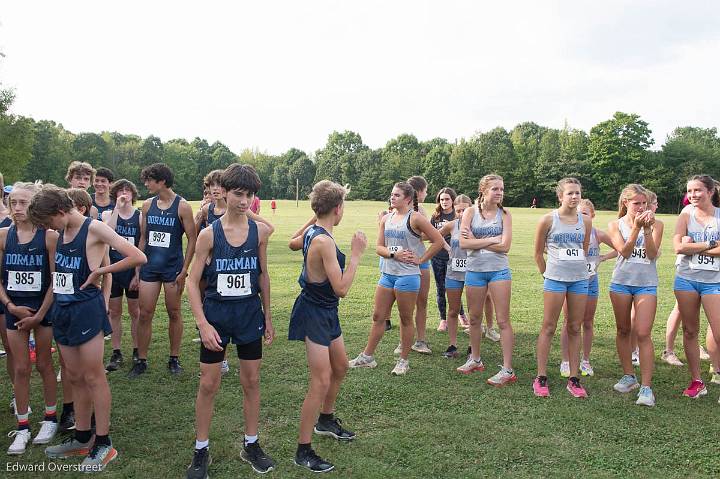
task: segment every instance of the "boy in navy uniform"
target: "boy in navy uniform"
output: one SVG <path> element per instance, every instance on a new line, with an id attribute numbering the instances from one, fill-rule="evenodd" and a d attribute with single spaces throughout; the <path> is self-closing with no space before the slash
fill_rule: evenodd
<path id="1" fill-rule="evenodd" d="M 92 205 L 97 209 L 97 219 L 103 221 L 102 216 L 105 211 L 110 211 L 114 208 L 115 204 L 111 197 L 109 192 L 111 184 L 114 182 L 114 173 L 109 168 L 101 167 L 96 170 L 93 185 L 95 191 L 92 195 Z"/>
<path id="2" fill-rule="evenodd" d="M 34 224 L 60 231 L 55 254 L 55 272 L 51 281 L 55 299 L 51 313 L 54 337 L 62 352 L 65 364 L 64 380 L 69 380 L 74 390 L 76 425 L 75 434 L 59 445 L 46 448 L 46 455 L 51 458 L 63 458 L 87 454 L 80 467 L 85 471 L 100 471 L 118 455 L 112 445 L 109 434 L 111 396 L 103 364 L 104 335 L 111 331 L 107 314 L 107 306 L 98 286 L 99 280 L 106 274 L 139 266 L 145 262 L 144 254 L 118 235 L 107 225 L 79 214 L 65 190 L 52 185 L 46 185 L 33 197 L 29 207 L 29 215 Z M 126 257 L 117 263 L 102 267 L 108 246 L 117 250 Z M 95 441 L 91 441 L 91 416 L 93 409 L 96 417 Z"/>
<path id="3" fill-rule="evenodd" d="M 65 178 L 68 183 L 70 188 L 78 188 L 86 191 L 95 181 L 96 170 L 89 163 L 77 161 L 72 161 L 68 167 Z M 98 211 L 95 206 L 91 206 L 90 210 L 86 216 L 90 216 L 96 220 L 98 217 Z"/>
<path id="4" fill-rule="evenodd" d="M 147 263 L 140 269 L 139 303 L 140 307 L 140 317 L 138 325 L 138 359 L 129 374 L 128 378 L 135 378 L 146 371 L 148 352 L 151 340 L 153 318 L 161 288 L 164 289 L 165 304 L 169 320 L 170 354 L 168 362 L 168 369 L 174 376 L 183 372 L 178 359 L 183 331 L 181 308 L 181 298 L 190 263 L 195 250 L 196 234 L 193 212 L 189 204 L 172 190 L 174 176 L 172 170 L 164 163 L 157 163 L 144 168 L 141 173 L 141 178 L 150 193 L 156 195 L 144 201 L 142 209 L 140 248 L 147 256 Z M 187 254 L 183 257 L 183 233 L 187 238 Z"/>
<path id="5" fill-rule="evenodd" d="M 229 342 L 236 344 L 240 365 L 240 379 L 243 390 L 243 411 L 245 423 L 245 434 L 241 459 L 250 463 L 255 472 L 266 473 L 274 468 L 275 462 L 263 452 L 258 441 L 258 430 L 260 403 L 259 378 L 261 364 L 263 336 L 266 345 L 270 345 L 274 337 L 270 308 L 270 282 L 267 266 L 267 245 L 270 232 L 267 226 L 249 219 L 247 213 L 261 182 L 255 170 L 249 165 L 232 164 L 226 169 L 221 177 L 222 192 L 227 202 L 227 210 L 224 216 L 207 227 L 200 234 L 188 288 L 188 296 L 202 340 L 200 356 L 201 378 L 196 400 L 196 442 L 193 460 L 187 471 L 187 479 L 206 478 L 210 462 L 209 449 L 209 432 L 215 396 L 219 388 L 221 375 L 220 368 Z M 199 285 L 204 267 L 209 259 L 207 274 L 207 287 L 203 301 Z"/>
<path id="6" fill-rule="evenodd" d="M 348 362 L 338 316 L 339 297 L 345 297 L 351 286 L 363 253 L 368 241 L 362 232 L 356 232 L 351 241 L 351 258 L 346 270 L 345 256 L 337 247 L 332 235 L 333 227 L 338 225 L 343 217 L 344 201 L 347 190 L 339 184 L 324 180 L 315 185 L 310 195 L 310 202 L 316 218 L 304 231 L 299 231 L 289 244 L 291 250 L 303 250 L 304 263 L 299 279 L 302 290 L 295 303 L 290 317 L 289 340 L 301 340 L 305 342 L 310 373 L 310 385 L 301 410 L 301 420 L 295 463 L 316 472 L 327 472 L 334 469 L 333 465 L 319 457 L 311 447 L 312 432 L 329 436 L 341 441 L 352 441 L 356 434 L 343 428 L 339 419 L 334 416 L 335 401 L 348 367 Z"/>
<path id="7" fill-rule="evenodd" d="M 127 299 L 128 312 L 131 320 L 131 335 L 133 346 L 133 363 L 137 361 L 138 354 L 137 341 L 137 326 L 139 319 L 138 289 L 139 285 L 139 267 L 125 271 L 113 273 L 109 305 L 110 322 L 113 330 L 112 335 L 112 355 L 105 368 L 109 372 L 118 370 L 123 361 L 123 356 L 121 350 L 122 330 L 123 294 Z M 138 197 L 137 187 L 127 179 L 121 179 L 112 184 L 109 191 L 110 200 L 115 207 L 102 213 L 102 221 L 127 241 L 137 247 L 140 240 L 140 226 L 142 219 L 142 213 L 133 206 Z M 116 263 L 124 258 L 118 251 L 111 248 L 109 254 L 110 263 Z"/>

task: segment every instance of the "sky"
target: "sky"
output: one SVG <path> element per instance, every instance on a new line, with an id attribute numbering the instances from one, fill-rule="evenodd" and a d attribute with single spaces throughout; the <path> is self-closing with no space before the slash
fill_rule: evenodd
<path id="1" fill-rule="evenodd" d="M 247 148 L 278 154 L 294 146 L 310 153 L 324 146 L 331 131 L 355 130 L 370 147 L 378 148 L 397 135 L 410 132 L 423 141 L 440 136 L 451 141 L 500 126 L 509 129 L 526 120 L 557 129 L 565 126 L 587 130 L 619 111 L 638 114 L 651 126 L 657 149 L 676 126 L 718 127 L 720 62 L 720 9 L 714 1 L 636 1 L 374 1 L 180 1 L 0 1 L 0 84 L 16 91 L 12 113 L 56 121 L 75 133 L 109 131 L 171 139 L 200 137 L 228 145 L 236 154 Z"/>

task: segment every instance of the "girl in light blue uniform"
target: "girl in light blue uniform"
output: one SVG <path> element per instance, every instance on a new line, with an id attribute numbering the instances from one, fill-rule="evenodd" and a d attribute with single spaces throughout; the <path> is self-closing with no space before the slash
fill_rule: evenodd
<path id="1" fill-rule="evenodd" d="M 431 261 L 427 260 L 419 264 L 420 274 L 420 286 L 416 303 L 415 316 L 416 340 L 410 349 L 423 354 L 431 354 L 432 352 L 426 340 L 427 305 L 430 287 L 431 265 Z M 412 176 L 406 181 L 414 188 L 417 199 L 418 206 L 416 210 L 420 214 L 429 220 L 429 216 L 421 205 L 425 200 L 427 196 L 427 190 L 428 184 L 424 177 L 420 176 Z M 421 243 L 416 252 L 419 257 L 425 254 L 425 245 Z"/>
<path id="2" fill-rule="evenodd" d="M 640 351 L 640 363 L 642 384 L 636 404 L 650 406 L 655 406 L 655 398 L 651 388 L 654 360 L 654 353 L 651 332 L 656 313 L 658 276 L 656 262 L 662 238 L 663 225 L 648 208 L 648 191 L 640 185 L 630 183 L 620 194 L 618 220 L 609 223 L 608 232 L 618 255 L 610 286 L 610 296 L 613 306 L 617 328 L 617 349 L 623 371 L 623 375 L 614 388 L 617 392 L 626 393 L 640 387 L 635 375 L 631 357 L 632 353 L 631 338 L 631 311 L 634 305 L 636 313 L 635 327 Z"/>
<path id="3" fill-rule="evenodd" d="M 420 269 L 418 265 L 427 261 L 438 252 L 445 240 L 423 215 L 417 214 L 417 198 L 411 185 L 405 182 L 395 183 L 391 197 L 391 205 L 394 209 L 393 213 L 385 216 L 381 219 L 376 250 L 379 256 L 383 257 L 381 275 L 375 294 L 375 306 L 373 314 L 373 323 L 365 350 L 349 363 L 351 368 L 366 367 L 373 368 L 377 366 L 373 355 L 385 331 L 385 320 L 389 315 L 393 304 L 397 301 L 401 325 L 401 345 L 400 358 L 392 372 L 395 375 L 404 375 L 409 369 L 408 356 L 414 335 L 413 314 L 420 286 Z M 429 238 L 432 244 L 428 250 L 420 255 L 423 233 Z"/>
<path id="4" fill-rule="evenodd" d="M 486 299 L 489 291 L 494 303 L 497 322 L 500 329 L 500 340 L 503 353 L 503 364 L 499 372 L 486 381 L 493 386 L 501 386 L 517 381 L 512 366 L 512 354 L 514 339 L 509 310 L 511 291 L 511 276 L 507 254 L 510 248 L 512 237 L 512 222 L 510 214 L 502 206 L 504 195 L 504 182 L 502 177 L 491 174 L 480 178 L 478 189 L 478 200 L 476 205 L 464 211 L 461 224 L 460 246 L 467 250 L 467 270 L 465 276 L 466 293 L 470 320 L 471 353 L 465 364 L 459 367 L 457 371 L 465 374 L 485 369 L 480 357 L 480 342 L 482 335 L 482 316 Z"/>
<path id="5" fill-rule="evenodd" d="M 567 300 L 568 344 L 570 371 L 567 389 L 574 397 L 583 398 L 588 396 L 578 379 L 580 328 L 586 307 L 589 276 L 586 261 L 591 230 L 591 221 L 585 221 L 577 209 L 581 198 L 581 184 L 576 178 L 565 178 L 559 181 L 556 192 L 561 204 L 559 208 L 543 216 L 537 228 L 535 239 L 535 258 L 539 271 L 544 277 L 544 314 L 542 327 L 537 342 L 537 368 L 538 374 L 533 383 L 534 394 L 539 397 L 549 397 L 549 389 L 547 383 L 547 362 L 552 341 L 563 305 Z M 547 262 L 544 255 L 547 249 Z"/>
<path id="6" fill-rule="evenodd" d="M 687 194 L 692 207 L 684 209 L 677 220 L 673 243 L 676 254 L 683 255 L 678 265 L 674 285 L 674 290 L 683 326 L 683 342 L 691 377 L 691 384 L 682 392 L 686 397 L 695 398 L 708 394 L 700 375 L 700 364 L 698 339 L 700 306 L 702 305 L 714 338 L 720 338 L 720 245 L 720 184 L 708 175 L 696 175 L 687 182 Z"/>

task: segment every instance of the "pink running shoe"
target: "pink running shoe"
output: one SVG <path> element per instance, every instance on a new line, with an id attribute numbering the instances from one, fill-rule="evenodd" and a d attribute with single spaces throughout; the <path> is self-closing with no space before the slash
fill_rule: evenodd
<path id="1" fill-rule="evenodd" d="M 547 384 L 547 376 L 539 376 L 534 379 L 533 386 L 533 391 L 536 397 L 549 397 L 549 388 Z"/>
<path id="2" fill-rule="evenodd" d="M 587 398 L 588 396 L 586 391 L 580 383 L 579 379 L 575 377 L 570 377 L 567 384 L 567 389 L 573 397 L 578 398 Z"/>
<path id="3" fill-rule="evenodd" d="M 707 394 L 707 390 L 703 381 L 699 380 L 692 380 L 689 386 L 683 391 L 683 395 L 687 397 L 695 399 L 701 396 L 705 396 Z"/>

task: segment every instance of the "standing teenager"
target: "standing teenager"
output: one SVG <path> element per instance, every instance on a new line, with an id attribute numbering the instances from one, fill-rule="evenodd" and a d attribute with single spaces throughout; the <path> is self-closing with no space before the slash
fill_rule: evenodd
<path id="1" fill-rule="evenodd" d="M 289 340 L 304 340 L 310 375 L 310 383 L 301 411 L 300 428 L 295 463 L 316 472 L 328 472 L 334 468 L 333 464 L 319 457 L 311 447 L 312 433 L 329 436 L 341 441 L 352 441 L 355 437 L 355 433 L 344 428 L 340 419 L 334 415 L 336 399 L 348 368 L 347 357 L 338 315 L 339 299 L 347 295 L 352 284 L 363 253 L 367 245 L 367 240 L 362 232 L 355 233 L 351 241 L 351 259 L 346 265 L 346 257 L 338 248 L 332 235 L 334 227 L 338 225 L 343 217 L 346 189 L 339 184 L 325 180 L 315 184 L 309 198 L 311 207 L 315 213 L 315 222 L 302 233 L 293 237 L 290 243 L 290 249 L 303 251 L 303 267 L 299 280 L 302 290 L 293 307 L 290 320 Z"/>
<path id="2" fill-rule="evenodd" d="M 416 340 L 412 346 L 412 350 L 422 354 L 431 354 L 432 352 L 428 344 L 426 336 L 427 314 L 427 304 L 429 295 L 430 283 L 430 271 L 431 265 L 429 260 L 420 263 L 420 287 L 417 298 L 415 312 L 415 316 Z M 418 207 L 417 212 L 427 219 L 428 215 L 422 206 L 427 196 L 428 183 L 423 176 L 413 176 L 406 181 L 414 188 L 417 197 Z M 424 243 L 421 242 L 418 251 L 418 255 L 422 255 L 425 251 Z M 395 352 L 399 354 L 399 346 Z M 429 239 L 427 236 L 421 239 Z"/>
<path id="3" fill-rule="evenodd" d="M 449 260 L 449 254 L 445 247 L 432 258 L 431 263 L 436 286 L 436 298 L 440 320 L 438 331 L 442 332 L 447 331 L 448 326 L 447 321 L 447 305 L 445 295 L 445 277 Z M 456 216 L 454 205 L 457 195 L 452 188 L 446 187 L 440 190 L 436 196 L 436 208 L 430 219 L 432 225 L 439 230 L 443 229 L 444 225 L 451 223 L 455 220 Z M 445 241 L 449 246 L 451 239 L 449 233 L 443 235 Z"/>
<path id="4" fill-rule="evenodd" d="M 547 363 L 551 345 L 563 304 L 567 301 L 567 313 L 568 349 L 570 366 L 570 374 L 566 388 L 571 395 L 578 398 L 587 398 L 587 393 L 580 383 L 578 376 L 579 367 L 580 329 L 586 309 L 589 276 L 586 262 L 592 225 L 590 219 L 584 220 L 578 208 L 581 198 L 581 184 L 576 178 L 564 178 L 557 184 L 556 193 L 561 206 L 543 216 L 536 231 L 535 240 L 535 258 L 539 271 L 544 277 L 544 310 L 543 321 L 536 348 L 537 360 L 537 375 L 533 383 L 534 394 L 539 397 L 549 397 L 549 390 L 547 372 Z M 547 250 L 547 261 L 544 255 Z"/>
<path id="5" fill-rule="evenodd" d="M 96 171 L 89 163 L 77 161 L 74 161 L 69 164 L 65 178 L 70 188 L 75 188 L 87 191 L 88 188 L 94 183 Z M 96 207 L 91 205 L 91 207 L 87 215 L 95 219 L 98 219 L 98 211 Z"/>
<path id="6" fill-rule="evenodd" d="M 5 324 L 5 311 L 4 306 L 0 303 L 0 336 L 5 357 L 8 376 L 12 384 L 14 381 L 14 373 L 13 356 L 8 342 Z M 3 194 L 3 200 L 0 200 L 0 228 L 5 228 L 10 226 L 12 222 L 9 209 L 6 207 L 5 202 L 4 191 L 5 191 L 3 175 L 0 172 L 0 187 Z M 11 401 L 11 407 L 16 411 L 14 395 Z"/>
<path id="7" fill-rule="evenodd" d="M 97 209 L 97 219 L 103 221 L 102 217 L 105 211 L 110 211 L 114 208 L 115 204 L 110 195 L 110 187 L 113 182 L 115 177 L 113 171 L 105 167 L 101 167 L 96 170 L 93 182 L 93 187 L 95 191 L 92 195 L 92 205 Z"/>
<path id="8" fill-rule="evenodd" d="M 29 216 L 34 224 L 60 231 L 55 254 L 55 271 L 52 282 L 54 301 L 52 312 L 53 335 L 62 352 L 66 367 L 63 379 L 71 382 L 74 391 L 76 424 L 75 434 L 59 445 L 48 447 L 45 451 L 49 458 L 62 458 L 85 455 L 81 467 L 84 471 L 100 471 L 117 456 L 109 436 L 111 396 L 103 363 L 103 335 L 110 332 L 106 303 L 97 284 L 104 275 L 141 265 L 145 260 L 145 255 L 106 225 L 80 214 L 65 191 L 52 185 L 46 185 L 33 197 L 29 207 Z M 102 266 L 108 246 L 117 249 L 126 258 L 112 265 Z M 92 442 L 91 417 L 93 410 L 96 418 L 95 438 Z"/>
<path id="9" fill-rule="evenodd" d="M 394 185 L 390 200 L 393 212 L 383 217 L 380 222 L 376 251 L 382 258 L 381 269 L 381 276 L 375 291 L 373 320 L 367 344 L 363 352 L 350 362 L 350 367 L 355 368 L 362 367 L 373 368 L 377 366 L 374 356 L 375 351 L 385 332 L 385 322 L 389 315 L 393 304 L 397 301 L 401 325 L 400 330 L 401 341 L 398 361 L 392 371 L 392 375 L 405 375 L 409 369 L 408 355 L 413 342 L 414 331 L 413 314 L 420 289 L 420 265 L 426 262 L 441 249 L 445 240 L 423 215 L 417 212 L 418 205 L 416 192 L 409 183 L 401 182 Z M 424 233 L 432 243 L 430 249 L 426 250 L 421 238 Z"/>
<path id="10" fill-rule="evenodd" d="M 243 392 L 243 411 L 245 431 L 241 458 L 250 464 L 256 472 L 265 473 L 273 469 L 276 463 L 264 453 L 258 441 L 258 431 L 260 407 L 260 373 L 263 343 L 270 345 L 274 339 L 270 302 L 270 282 L 267 264 L 267 246 L 270 233 L 268 228 L 249 219 L 246 214 L 262 182 L 250 165 L 231 164 L 220 177 L 222 193 L 227 203 L 227 210 L 223 217 L 206 227 L 199 236 L 188 288 L 190 304 L 202 339 L 200 355 L 200 382 L 195 403 L 196 421 L 196 439 L 193 459 L 187 470 L 187 479 L 205 479 L 211 461 L 209 451 L 209 436 L 215 398 L 220 386 L 221 366 L 228 344 L 235 343 L 240 363 L 239 374 Z M 207 265 L 207 287 L 203 298 L 199 286 L 205 265 Z"/>
<path id="11" fill-rule="evenodd" d="M 140 270 L 139 298 L 140 316 L 138 327 L 138 359 L 129 374 L 129 378 L 135 378 L 145 373 L 152 332 L 152 323 L 160 291 L 164 290 L 164 299 L 169 322 L 170 353 L 167 366 L 171 374 L 178 375 L 183 371 L 179 361 L 179 355 L 183 331 L 181 307 L 181 298 L 191 259 L 194 253 L 196 240 L 196 231 L 191 205 L 173 191 L 174 175 L 172 171 L 166 164 L 157 163 L 144 168 L 141 173 L 141 179 L 150 193 L 154 195 L 143 203 L 141 228 L 140 249 L 144 251 L 147 257 L 147 262 Z M 187 251 L 183 256 L 183 234 L 187 239 Z"/>
<path id="12" fill-rule="evenodd" d="M 465 274 L 465 288 L 470 320 L 470 332 L 471 352 L 465 364 L 457 368 L 457 371 L 465 374 L 485 370 L 480 355 L 480 343 L 482 335 L 482 318 L 488 291 L 492 295 L 498 325 L 500 329 L 500 339 L 503 356 L 503 363 L 499 372 L 486 381 L 493 386 L 501 386 L 517 381 L 512 366 L 512 355 L 514 343 L 514 335 L 510 321 L 511 275 L 509 267 L 508 254 L 512 240 L 512 219 L 510 213 L 501 206 L 504 198 L 504 182 L 501 176 L 490 174 L 481 178 L 478 185 L 478 196 L 476 205 L 464 211 L 461 224 L 460 239 L 460 247 L 467 250 L 467 270 Z"/>
<path id="13" fill-rule="evenodd" d="M 40 430 L 33 440 L 33 444 L 48 444 L 57 432 L 56 403 L 57 386 L 51 354 L 52 326 L 48 312 L 53 302 L 53 293 L 49 288 L 50 276 L 54 269 L 54 263 L 49 259 L 54 257 L 58 234 L 36 226 L 28 218 L 28 208 L 33 195 L 39 190 L 40 186 L 32 183 L 16 183 L 8 198 L 13 222 L 9 228 L 0 228 L 0 257 L 2 261 L 2 279 L 0 289 L 0 301 L 6 309 L 6 323 L 9 345 L 15 359 L 12 379 L 15 393 L 15 406 L 18 426 L 14 434 L 14 440 L 8 450 L 9 455 L 23 454 L 30 439 L 29 404 L 31 365 L 28 344 L 30 333 L 34 335 L 36 356 L 35 366 L 42 379 L 45 408 L 45 414 Z"/>

